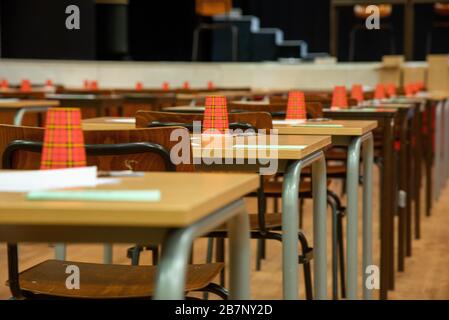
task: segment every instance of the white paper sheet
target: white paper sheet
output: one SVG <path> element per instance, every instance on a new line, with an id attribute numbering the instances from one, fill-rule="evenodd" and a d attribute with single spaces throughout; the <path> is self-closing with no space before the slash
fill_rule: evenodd
<path id="1" fill-rule="evenodd" d="M 243 145 L 237 144 L 233 146 L 235 149 L 239 149 L 258 150 L 270 150 L 268 149 L 275 150 L 302 150 L 307 146 L 301 145 Z"/>
<path id="2" fill-rule="evenodd" d="M 134 118 L 118 118 L 116 119 L 109 119 L 105 122 L 116 123 L 125 123 L 134 124 L 136 123 L 136 119 Z"/>
<path id="3" fill-rule="evenodd" d="M 43 190 L 83 187 L 93 187 L 102 184 L 110 184 L 117 183 L 121 180 L 108 178 L 104 179 L 97 178 L 97 167 L 82 167 L 80 168 L 76 168 L 49 170 L 12 171 L 8 172 L 0 172 L 0 192 L 25 192 Z"/>
<path id="4" fill-rule="evenodd" d="M 301 124 L 306 122 L 306 120 L 274 120 L 272 121 L 273 125 L 284 125 L 282 124 L 292 125 Z"/>

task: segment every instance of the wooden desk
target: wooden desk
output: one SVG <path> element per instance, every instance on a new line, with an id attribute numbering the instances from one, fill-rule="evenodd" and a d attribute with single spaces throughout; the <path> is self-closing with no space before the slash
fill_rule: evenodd
<path id="1" fill-rule="evenodd" d="M 257 175 L 241 174 L 162 173 L 147 173 L 144 177 L 124 178 L 118 185 L 103 185 L 95 188 L 103 190 L 128 190 L 159 189 L 161 193 L 161 200 L 157 202 L 99 202 L 77 201 L 26 201 L 24 193 L 0 193 L 0 241 L 9 243 L 28 242 L 81 242 L 142 243 L 162 243 L 164 249 L 157 273 L 155 299 L 180 299 L 184 297 L 185 274 L 193 240 L 197 237 L 203 235 L 228 221 L 231 261 L 230 267 L 231 277 L 231 297 L 235 299 L 249 299 L 249 278 L 250 266 L 249 223 L 242 197 L 258 188 L 259 182 Z"/>
<path id="2" fill-rule="evenodd" d="M 135 118 L 127 117 L 99 117 L 97 118 L 91 118 L 82 120 L 83 130 L 130 130 L 136 128 L 135 122 Z"/>
<path id="3" fill-rule="evenodd" d="M 366 120 L 377 121 L 378 126 L 377 130 L 383 131 L 383 139 L 381 149 L 381 156 L 383 161 L 381 166 L 380 201 L 381 263 L 380 261 L 381 278 L 380 299 L 388 299 L 388 289 L 394 290 L 394 278 L 395 272 L 394 261 L 394 224 L 396 192 L 394 185 L 396 181 L 394 161 L 394 128 L 399 113 L 394 109 L 368 108 L 364 109 L 346 109 L 336 110 L 324 109 L 324 117 L 336 120 Z"/>
<path id="4" fill-rule="evenodd" d="M 120 115 L 120 109 L 123 104 L 123 97 L 115 95 L 95 94 L 68 94 L 49 94 L 45 97 L 50 100 L 59 100 L 62 107 L 71 107 L 82 108 L 83 118 L 88 118 L 94 116 L 101 117 L 104 116 Z M 93 116 L 91 111 L 89 114 L 89 108 L 94 110 L 94 114 Z"/>
<path id="5" fill-rule="evenodd" d="M 327 233 L 326 229 L 327 219 L 326 206 L 327 190 L 326 167 L 323 150 L 331 145 L 331 140 L 329 136 L 303 136 L 279 135 L 276 143 L 265 136 L 265 141 L 271 141 L 271 143 L 262 143 L 255 148 L 246 149 L 249 145 L 254 146 L 254 141 L 249 141 L 260 136 L 246 137 L 228 137 L 226 144 L 219 143 L 223 138 L 217 137 L 201 139 L 202 135 L 193 136 L 192 142 L 194 163 L 202 163 L 206 159 L 214 158 L 219 160 L 217 164 L 195 166 L 199 170 L 215 171 L 219 170 L 230 171 L 234 170 L 241 171 L 260 172 L 262 164 L 266 165 L 265 159 L 275 160 L 277 165 L 273 172 L 266 173 L 284 172 L 282 199 L 282 210 L 283 294 L 284 299 L 292 300 L 298 298 L 298 232 L 299 220 L 298 215 L 299 209 L 298 198 L 301 170 L 307 166 L 312 165 L 312 173 L 314 208 L 314 265 L 314 286 L 316 299 L 327 299 L 327 248 L 326 241 Z M 267 145 L 291 148 L 267 151 Z M 221 164 L 225 154 L 232 163 L 228 164 Z M 238 159 L 248 160 L 240 164 L 236 160 Z M 244 147 L 236 150 L 236 143 Z M 250 165 L 253 159 L 258 159 Z"/>
<path id="6" fill-rule="evenodd" d="M 258 136 L 246 137 L 225 137 L 196 134 L 192 134 L 191 140 L 194 162 L 198 171 L 245 171 L 261 173 L 261 167 L 267 167 L 267 160 L 276 160 L 276 168 L 272 168 L 274 172 L 284 172 L 282 200 L 283 210 L 282 228 L 283 240 L 283 295 L 285 299 L 298 299 L 298 262 L 297 258 L 298 246 L 298 197 L 301 169 L 312 164 L 313 193 L 314 203 L 314 240 L 315 296 L 319 299 L 327 299 L 327 274 L 326 225 L 326 168 L 323 150 L 331 145 L 331 140 L 330 136 L 297 136 L 283 135 L 277 136 L 277 141 L 267 137 L 259 141 L 262 147 L 248 148 L 248 145 L 252 146 L 256 145 Z M 87 130 L 104 130 L 122 128 L 128 126 L 127 130 L 134 128 L 134 124 L 125 124 L 109 121 L 115 118 L 97 118 L 83 121 L 83 127 Z M 284 146 L 284 148 L 274 149 L 267 147 L 271 146 Z M 236 149 L 236 144 L 242 147 Z M 243 161 L 237 163 L 237 159 Z"/>
<path id="7" fill-rule="evenodd" d="M 59 101 L 41 100 L 30 100 L 8 99 L 0 99 L 0 111 L 15 111 L 13 122 L 14 125 L 22 125 L 22 121 L 25 114 L 31 112 L 42 112 L 46 111 L 50 108 L 59 106 L 60 105 Z"/>
<path id="8" fill-rule="evenodd" d="M 311 134 L 316 135 L 323 134 L 332 136 L 332 144 L 338 146 L 348 146 L 348 152 L 346 186 L 348 198 L 347 205 L 347 214 L 348 218 L 347 227 L 347 298 L 351 300 L 357 299 L 358 296 L 357 291 L 359 274 L 358 271 L 358 195 L 359 169 L 361 150 L 363 145 L 364 176 L 363 185 L 363 263 L 362 270 L 366 270 L 368 266 L 372 265 L 372 167 L 374 150 L 373 137 L 371 132 L 377 127 L 377 121 L 371 121 L 331 120 L 320 122 L 311 121 L 301 124 L 293 125 L 285 123 L 279 123 L 284 121 L 274 121 L 274 127 L 281 135 L 286 134 L 307 135 Z M 372 290 L 370 290 L 363 284 L 364 299 L 368 300 L 372 298 Z M 365 283 L 368 275 L 363 271 L 363 283 Z"/>
<path id="9" fill-rule="evenodd" d="M 439 1 L 441 0 L 331 0 L 330 7 L 330 47 L 331 55 L 338 57 L 338 8 L 345 6 L 353 6 L 358 4 L 363 5 L 378 5 L 383 4 L 400 5 L 404 6 L 404 53 L 407 60 L 413 60 L 414 46 L 414 16 L 415 4 L 433 4 L 437 2 L 448 2 L 448 0 Z"/>
<path id="10" fill-rule="evenodd" d="M 412 199 L 415 203 L 414 211 L 415 221 L 415 237 L 420 237 L 420 208 L 421 204 L 420 200 L 421 172 L 422 145 L 421 134 L 421 118 L 420 105 L 413 103 L 396 103 L 380 102 L 377 107 L 385 109 L 391 109 L 398 110 L 398 126 L 397 130 L 399 135 L 400 148 L 399 153 L 398 167 L 399 175 L 399 188 L 398 203 L 399 215 L 398 238 L 398 271 L 405 271 L 405 256 L 412 256 L 412 240 L 413 236 L 412 225 Z"/>

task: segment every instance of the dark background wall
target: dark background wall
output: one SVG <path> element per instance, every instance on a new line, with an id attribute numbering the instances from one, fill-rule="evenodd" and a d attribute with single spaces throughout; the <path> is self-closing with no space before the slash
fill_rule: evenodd
<path id="1" fill-rule="evenodd" d="M 95 36 L 95 7 L 92 0 L 0 0 L 1 57 L 28 58 L 69 59 L 95 59 L 96 55 Z M 72 4 L 78 5 L 81 12 L 81 30 L 68 30 L 65 26 L 65 22 L 68 15 L 65 13 L 66 7 Z"/>
<path id="2" fill-rule="evenodd" d="M 96 5 L 94 0 L 0 0 L 1 56 L 9 58 L 87 59 L 146 60 L 189 61 L 191 57 L 192 34 L 198 19 L 195 15 L 194 0 L 171 1 L 129 0 L 129 5 Z M 329 52 L 329 0 L 302 1 L 298 0 L 234 0 L 234 7 L 240 7 L 244 13 L 260 17 L 262 27 L 276 27 L 282 29 L 287 40 L 306 40 L 312 52 Z M 432 7 L 428 5 L 419 5 L 416 11 L 415 59 L 424 59 L 426 54 L 426 37 L 433 18 Z M 370 33 L 357 42 L 357 60 L 378 60 L 385 50 L 385 37 L 375 32 Z M 353 17 L 352 7 L 341 9 L 340 20 L 339 60 L 348 60 L 349 32 L 353 25 L 360 22 Z M 403 11 L 401 6 L 394 7 L 393 16 L 386 21 L 394 27 L 396 53 L 402 53 L 403 31 Z M 71 4 L 77 4 L 81 10 L 81 29 L 76 31 L 65 29 L 65 7 Z M 443 47 L 434 47 L 433 52 L 444 52 L 448 50 L 444 35 L 440 42 Z"/>

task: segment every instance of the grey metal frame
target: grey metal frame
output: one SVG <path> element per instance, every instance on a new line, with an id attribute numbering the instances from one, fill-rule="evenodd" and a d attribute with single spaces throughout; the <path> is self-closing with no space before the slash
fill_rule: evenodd
<path id="1" fill-rule="evenodd" d="M 301 169 L 312 164 L 312 176 L 314 207 L 314 260 L 314 279 L 315 299 L 322 300 L 327 299 L 327 223 L 326 200 L 327 199 L 326 166 L 325 159 L 323 151 L 318 151 L 303 159 L 297 161 L 290 165 L 285 172 L 284 177 L 282 196 L 282 217 L 283 273 L 283 297 L 287 300 L 294 300 L 298 299 L 298 242 L 297 238 L 299 221 L 298 213 L 299 209 L 298 197 Z"/>
<path id="2" fill-rule="evenodd" d="M 162 245 L 162 256 L 158 266 L 156 278 L 156 287 L 154 299 L 158 300 L 180 300 L 184 297 L 187 266 L 193 242 L 198 237 L 203 235 L 224 223 L 228 221 L 228 226 L 230 249 L 230 299 L 246 300 L 250 298 L 250 256 L 249 217 L 247 214 L 244 200 L 240 199 L 211 214 L 186 228 L 172 229 L 167 235 Z"/>
<path id="3" fill-rule="evenodd" d="M 347 299 L 354 300 L 358 298 L 358 227 L 358 191 L 360 159 L 361 152 L 363 152 L 363 170 L 364 174 L 363 183 L 363 212 L 362 216 L 363 222 L 362 232 L 363 250 L 363 298 L 367 300 L 372 300 L 372 291 L 366 287 L 366 282 L 368 275 L 366 272 L 368 266 L 372 265 L 372 224 L 372 173 L 374 149 L 373 134 L 370 132 L 362 136 L 332 136 L 334 146 L 348 146 L 347 169 L 346 185 L 347 191 L 347 259 Z"/>
<path id="4" fill-rule="evenodd" d="M 23 125 L 22 124 L 23 118 L 26 113 L 29 112 L 44 112 L 48 110 L 49 108 L 53 108 L 51 107 L 46 107 L 42 106 L 44 107 L 24 107 L 18 110 L 15 115 L 14 117 L 13 124 L 17 126 Z"/>
<path id="5" fill-rule="evenodd" d="M 442 101 L 437 103 L 435 114 L 435 159 L 434 182 L 434 201 L 438 200 L 440 195 L 442 183 L 441 169 L 442 167 L 442 159 L 443 151 L 442 146 L 444 139 L 444 104 Z"/>

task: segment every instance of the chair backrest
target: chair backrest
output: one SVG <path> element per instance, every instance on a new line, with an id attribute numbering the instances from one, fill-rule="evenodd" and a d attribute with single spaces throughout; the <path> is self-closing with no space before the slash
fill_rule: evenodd
<path id="1" fill-rule="evenodd" d="M 233 3 L 232 5 L 232 0 L 196 0 L 196 6 L 195 10 L 197 15 L 205 17 L 210 17 L 215 15 L 219 15 L 229 13 L 232 9 Z"/>
<path id="2" fill-rule="evenodd" d="M 87 157 L 87 164 L 97 166 L 100 171 L 122 170 L 149 171 L 193 171 L 193 164 L 180 164 L 175 167 L 170 162 L 170 151 L 177 141 L 170 141 L 170 134 L 176 128 L 168 127 L 166 128 L 156 128 L 129 130 L 85 131 L 84 135 Z M 44 134 L 44 128 L 25 127 L 6 125 L 0 125 L 0 149 L 2 168 L 21 169 L 40 169 L 40 156 Z"/>
<path id="3" fill-rule="evenodd" d="M 272 118 L 285 118 L 286 111 L 287 105 L 287 99 L 279 97 L 276 97 L 268 103 L 264 104 L 259 103 L 235 102 L 230 102 L 228 108 L 232 111 L 236 111 L 267 112 L 271 114 Z M 306 110 L 308 118 L 319 118 L 323 117 L 322 105 L 318 102 L 306 102 Z"/>
<path id="4" fill-rule="evenodd" d="M 392 13 L 393 8 L 392 5 L 388 4 L 381 4 L 376 6 L 379 8 L 379 15 L 380 19 L 390 17 Z M 371 13 L 370 12 L 366 13 L 366 7 L 367 9 L 368 5 L 355 5 L 354 8 L 354 13 L 356 17 L 361 19 L 365 19 L 369 17 Z"/>
<path id="5" fill-rule="evenodd" d="M 193 121 L 203 121 L 203 114 L 199 113 L 195 114 L 189 113 L 173 113 L 167 112 L 145 111 L 140 111 L 136 113 L 136 127 L 138 128 L 157 127 L 176 124 L 181 125 L 186 125 L 186 127 L 190 129 Z M 272 129 L 272 119 L 269 113 L 265 112 L 244 112 L 240 113 L 229 113 L 228 118 L 231 130 L 239 128 L 244 129 L 265 129 L 269 130 Z"/>

